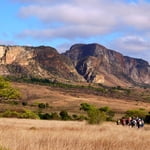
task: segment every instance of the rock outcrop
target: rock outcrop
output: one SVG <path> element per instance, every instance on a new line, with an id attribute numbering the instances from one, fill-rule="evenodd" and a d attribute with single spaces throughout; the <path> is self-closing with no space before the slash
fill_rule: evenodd
<path id="1" fill-rule="evenodd" d="M 150 84 L 150 65 L 145 61 L 141 59 L 137 59 L 125 56 L 115 51 L 108 49 L 101 45 L 97 44 L 76 44 L 71 47 L 69 51 L 67 51 L 64 55 L 70 58 L 71 59 L 79 74 L 83 76 L 88 82 L 102 83 L 108 85 L 121 85 L 140 84 Z"/>
<path id="2" fill-rule="evenodd" d="M 84 79 L 77 72 L 69 58 L 65 57 L 58 53 L 55 49 L 51 47 L 47 47 L 43 46 L 37 47 L 16 46 L 15 46 L 0 46 L 0 75 L 10 76 L 21 77 L 31 77 L 44 78 L 62 80 L 82 81 Z"/>

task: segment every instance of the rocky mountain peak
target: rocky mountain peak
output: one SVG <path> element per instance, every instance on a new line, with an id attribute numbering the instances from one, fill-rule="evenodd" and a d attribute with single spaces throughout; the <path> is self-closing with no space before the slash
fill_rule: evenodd
<path id="1" fill-rule="evenodd" d="M 141 59 L 137 59 L 125 56 L 113 50 L 108 49 L 105 47 L 101 45 L 97 44 L 76 44 L 71 47 L 70 50 L 65 53 L 65 55 L 71 59 L 77 70 L 79 74 L 81 74 L 88 82 L 105 83 L 103 84 L 114 85 L 127 85 L 132 83 L 133 84 L 150 84 L 150 68 L 149 63 Z"/>

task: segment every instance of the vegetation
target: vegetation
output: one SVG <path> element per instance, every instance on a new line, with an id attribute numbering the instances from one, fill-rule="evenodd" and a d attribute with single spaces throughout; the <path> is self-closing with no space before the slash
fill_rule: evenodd
<path id="1" fill-rule="evenodd" d="M 99 108 L 100 111 L 105 113 L 106 117 L 107 122 L 108 121 L 112 121 L 115 114 L 108 106 L 103 107 Z"/>
<path id="2" fill-rule="evenodd" d="M 61 111 L 59 114 L 62 120 L 71 120 L 72 119 L 71 116 L 70 117 L 67 111 Z"/>
<path id="3" fill-rule="evenodd" d="M 148 115 L 148 112 L 144 109 L 136 109 L 132 110 L 129 110 L 124 113 L 126 114 L 125 117 L 139 117 L 145 119 L 146 115 Z"/>
<path id="4" fill-rule="evenodd" d="M 49 106 L 49 104 L 47 103 L 40 103 L 39 102 L 38 107 L 43 109 L 45 108 L 48 108 Z"/>
<path id="5" fill-rule="evenodd" d="M 34 119 L 39 119 L 39 116 L 35 113 L 29 110 L 24 110 L 24 112 L 18 112 L 9 110 L 5 110 L 7 111 L 0 113 L 0 117 L 13 118 L 19 118 Z"/>
<path id="6" fill-rule="evenodd" d="M 19 91 L 11 86 L 11 84 L 2 77 L 0 75 L 0 98 L 3 99 L 17 99 L 21 97 L 21 95 Z"/>
<path id="7" fill-rule="evenodd" d="M 114 116 L 114 112 L 108 107 L 103 107 L 99 108 L 99 109 L 94 106 L 87 103 L 83 103 L 79 106 L 81 106 L 80 109 L 86 111 L 88 116 L 88 122 L 91 124 L 99 124 L 104 121 L 106 121 L 104 120 L 110 121 L 112 120 Z"/>
<path id="8" fill-rule="evenodd" d="M 58 88 L 62 88 L 67 90 L 72 89 L 80 90 L 94 93 L 98 95 L 109 97 L 124 99 L 127 98 L 127 99 L 143 101 L 150 102 L 150 91 L 148 87 L 147 89 L 143 88 L 144 91 L 148 90 L 147 91 L 149 92 L 143 92 L 142 96 L 141 93 L 142 92 L 136 92 L 138 91 L 133 88 L 124 88 L 120 86 L 112 87 L 105 86 L 101 84 L 95 84 L 81 85 L 77 84 L 65 83 L 58 81 L 55 79 L 48 79 L 29 77 L 31 78 L 20 77 L 22 78 L 10 77 L 8 75 L 7 79 L 11 81 L 20 82 L 32 83 L 33 84 L 45 85 Z"/>
<path id="9" fill-rule="evenodd" d="M 97 125 L 93 126 L 89 125 L 84 122 L 60 121 L 46 121 L 36 120 L 14 119 L 2 119 L 0 123 L 0 136 L 2 148 L 5 147 L 10 150 L 68 150 L 149 150 L 150 142 L 150 126 L 146 125 L 145 128 L 139 130 L 134 128 L 130 128 L 121 126 L 118 126 L 114 123 L 103 123 L 101 126 Z M 1 150 L 6 150 L 5 148 Z"/>
<path id="10" fill-rule="evenodd" d="M 150 111 L 149 114 L 148 113 L 145 117 L 145 122 L 149 124 L 150 124 Z"/>

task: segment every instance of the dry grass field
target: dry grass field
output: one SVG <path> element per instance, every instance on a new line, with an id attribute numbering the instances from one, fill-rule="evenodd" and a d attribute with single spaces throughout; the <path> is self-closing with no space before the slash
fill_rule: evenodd
<path id="1" fill-rule="evenodd" d="M 75 90 L 74 89 L 70 90 L 59 88 L 55 88 L 48 86 L 44 86 L 32 84 L 20 83 L 14 83 L 14 86 L 20 90 L 23 95 L 23 100 L 30 102 L 28 103 L 41 102 L 48 103 L 51 107 L 52 105 L 51 111 L 55 111 L 66 110 L 70 112 L 76 113 L 80 111 L 79 110 L 80 104 L 84 102 L 92 104 L 98 107 L 108 106 L 114 110 L 116 112 L 124 112 L 128 110 L 128 109 L 132 109 L 143 108 L 149 111 L 150 109 L 150 103 L 147 102 L 137 101 L 127 99 L 123 99 L 107 97 L 100 96 L 92 93 L 88 93 L 83 91 Z M 3 108 L 5 106 L 0 106 L 0 108 Z"/>
<path id="2" fill-rule="evenodd" d="M 146 126 L 142 129 L 138 129 L 126 127 L 118 126 L 114 123 L 104 123 L 101 125 L 89 125 L 84 122 L 58 121 L 48 121 L 36 120 L 14 119 L 8 119 L 0 118 L 0 145 L 4 148 L 0 148 L 2 150 L 150 150 L 150 126 Z"/>

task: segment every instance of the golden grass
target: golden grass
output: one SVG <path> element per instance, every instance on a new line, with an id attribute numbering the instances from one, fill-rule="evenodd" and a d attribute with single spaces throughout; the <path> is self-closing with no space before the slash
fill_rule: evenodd
<path id="1" fill-rule="evenodd" d="M 105 123 L 101 125 L 96 125 L 92 126 L 87 124 L 84 122 L 73 122 L 69 121 L 65 122 L 61 121 L 48 121 L 36 120 L 14 119 L 6 119 L 2 118 L 0 121 L 0 145 L 9 149 L 10 150 L 150 150 L 150 127 L 148 126 L 143 129 L 135 129 L 127 127 L 118 126 L 114 123 Z"/>

